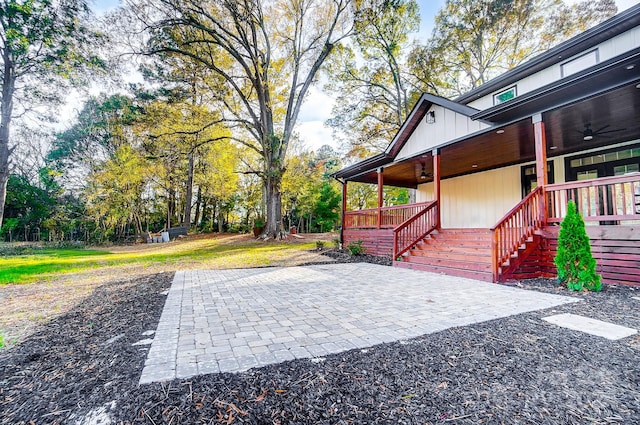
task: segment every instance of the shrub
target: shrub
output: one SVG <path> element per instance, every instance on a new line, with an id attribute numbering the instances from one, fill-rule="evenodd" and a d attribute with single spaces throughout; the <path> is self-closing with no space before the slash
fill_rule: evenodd
<path id="1" fill-rule="evenodd" d="M 349 252 L 352 256 L 364 254 L 366 250 L 366 248 L 362 246 L 363 242 L 363 240 L 357 240 L 352 242 L 347 245 L 347 248 Z"/>
<path id="2" fill-rule="evenodd" d="M 326 241 L 316 241 L 316 246 L 317 250 L 322 251 L 324 249 Z"/>
<path id="3" fill-rule="evenodd" d="M 332 242 L 335 249 L 340 249 L 341 245 L 341 242 L 339 237 L 336 237 L 332 239 Z"/>
<path id="4" fill-rule="evenodd" d="M 601 278 L 596 272 L 596 262 L 592 255 L 589 239 L 587 235 L 584 222 L 573 201 L 569 201 L 567 209 L 567 213 L 561 224 L 561 228 L 558 239 L 558 249 L 554 261 L 557 267 L 558 280 L 569 289 L 573 291 L 579 291 L 585 289 L 596 292 L 601 290 Z"/>

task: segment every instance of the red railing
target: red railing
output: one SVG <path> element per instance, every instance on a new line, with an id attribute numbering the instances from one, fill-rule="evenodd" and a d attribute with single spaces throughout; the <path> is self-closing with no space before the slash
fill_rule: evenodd
<path id="1" fill-rule="evenodd" d="M 344 225 L 345 229 L 361 229 L 384 228 L 395 228 L 423 210 L 426 206 L 431 205 L 432 201 L 428 202 L 370 209 L 355 211 L 350 211 L 345 213 Z M 380 224 L 378 222 L 380 217 Z"/>
<path id="2" fill-rule="evenodd" d="M 498 280 L 499 267 L 503 265 L 533 233 L 544 225 L 544 217 L 541 211 L 542 204 L 541 204 L 544 194 L 542 187 L 537 187 L 501 219 L 491 230 L 493 234 L 492 245 L 492 252 L 493 274 L 494 281 Z"/>
<path id="3" fill-rule="evenodd" d="M 418 242 L 434 230 L 439 227 L 439 219 L 438 204 L 435 200 L 428 203 L 423 203 L 420 210 L 414 215 L 402 223 L 394 229 L 394 240 L 393 259 L 396 260 Z"/>
<path id="4" fill-rule="evenodd" d="M 608 177 L 591 180 L 547 185 L 545 189 L 547 196 L 547 212 L 548 216 L 547 223 L 559 223 L 564 218 L 568 201 L 573 200 L 585 221 L 610 222 L 609 224 L 617 224 L 621 221 L 632 220 L 640 220 L 640 173 L 626 176 Z"/>

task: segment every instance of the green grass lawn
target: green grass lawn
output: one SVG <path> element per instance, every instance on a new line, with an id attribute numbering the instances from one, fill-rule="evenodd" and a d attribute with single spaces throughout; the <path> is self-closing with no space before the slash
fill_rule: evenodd
<path id="1" fill-rule="evenodd" d="M 154 267 L 164 270 L 175 270 L 181 268 L 233 268 L 278 265 L 288 257 L 297 255 L 302 251 L 307 251 L 315 247 L 314 241 L 305 243 L 282 241 L 257 241 L 245 236 L 225 235 L 223 236 L 200 236 L 164 244 L 139 245 L 128 247 L 117 247 L 109 250 L 95 249 L 50 249 L 34 250 L 28 253 L 0 258 L 0 285 L 11 283 L 18 284 L 50 279 L 65 274 L 81 272 L 101 268 L 117 268 L 125 266 Z"/>

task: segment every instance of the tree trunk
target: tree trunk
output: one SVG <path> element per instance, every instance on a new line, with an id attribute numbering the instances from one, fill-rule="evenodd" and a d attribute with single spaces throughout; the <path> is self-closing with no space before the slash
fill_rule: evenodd
<path id="1" fill-rule="evenodd" d="M 172 217 L 175 206 L 175 190 L 172 186 L 168 191 L 167 210 L 167 214 L 166 229 L 168 230 L 171 226 L 172 221 Z"/>
<path id="2" fill-rule="evenodd" d="M 282 209 L 281 190 L 280 190 L 282 175 L 282 170 L 275 169 L 267 173 L 267 176 L 264 181 L 266 212 L 266 225 L 264 233 L 267 237 L 277 238 L 280 236 L 282 229 Z"/>
<path id="3" fill-rule="evenodd" d="M 189 230 L 191 222 L 191 213 L 193 193 L 194 167 L 194 154 L 192 150 L 188 155 L 188 173 L 186 185 L 186 190 L 184 210 L 183 226 L 188 230 Z"/>
<path id="4" fill-rule="evenodd" d="M 3 59 L 4 65 L 2 87 L 2 98 L 0 106 L 0 228 L 2 227 L 4 210 L 6 198 L 6 191 L 9 174 L 9 157 L 12 149 L 9 149 L 10 130 L 9 129 L 12 118 L 13 106 L 13 99 L 15 80 L 13 64 L 5 48 L 5 53 Z"/>
<path id="5" fill-rule="evenodd" d="M 193 222 L 196 228 L 198 227 L 200 218 L 200 212 L 202 200 L 201 192 L 201 188 L 199 186 L 198 189 L 196 201 L 196 206 L 194 222 Z"/>
<path id="6" fill-rule="evenodd" d="M 218 219 L 218 233 L 222 233 L 223 231 L 224 217 L 223 213 L 222 204 L 220 201 L 218 204 L 218 215 L 217 213 Z"/>
<path id="7" fill-rule="evenodd" d="M 214 224 L 215 213 L 216 207 L 216 203 L 215 199 L 212 199 L 212 203 L 210 207 L 210 216 L 209 231 L 212 232 L 213 232 Z"/>

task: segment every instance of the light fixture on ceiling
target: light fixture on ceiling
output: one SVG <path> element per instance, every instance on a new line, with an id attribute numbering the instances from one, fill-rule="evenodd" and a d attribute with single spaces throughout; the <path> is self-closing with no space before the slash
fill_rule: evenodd
<path id="1" fill-rule="evenodd" d="M 425 170 L 425 166 L 423 165 L 421 170 L 420 179 L 423 180 L 428 178 L 429 177 Z"/>
<path id="2" fill-rule="evenodd" d="M 640 89 L 640 83 L 639 83 L 634 86 L 638 89 Z"/>
<path id="3" fill-rule="evenodd" d="M 557 148 L 557 146 L 550 146 L 549 149 L 552 150 L 556 150 Z"/>
<path id="4" fill-rule="evenodd" d="M 504 129 L 500 129 L 495 132 L 498 134 L 502 134 L 506 131 Z"/>
<path id="5" fill-rule="evenodd" d="M 630 70 L 634 69 L 635 68 L 635 64 L 630 64 L 626 66 L 625 69 Z"/>
<path id="6" fill-rule="evenodd" d="M 435 111 L 431 110 L 432 111 L 428 111 L 426 117 L 426 121 L 428 124 L 432 124 L 435 123 Z"/>
<path id="7" fill-rule="evenodd" d="M 473 164 L 472 167 L 473 168 L 478 168 L 478 165 L 477 164 Z"/>
<path id="8" fill-rule="evenodd" d="M 583 140 L 585 141 L 589 141 L 593 139 L 594 132 L 593 131 L 588 125 L 583 132 Z"/>

